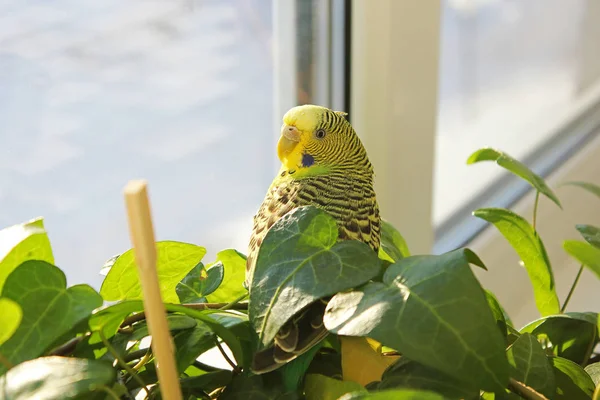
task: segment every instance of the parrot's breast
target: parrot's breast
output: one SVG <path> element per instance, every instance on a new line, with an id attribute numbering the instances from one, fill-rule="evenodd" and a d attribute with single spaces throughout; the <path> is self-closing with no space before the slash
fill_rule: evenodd
<path id="1" fill-rule="evenodd" d="M 321 176 L 315 176 L 297 180 L 284 174 L 279 176 L 273 183 L 268 191 L 262 204 L 254 218 L 254 226 L 248 249 L 247 272 L 251 271 L 254 267 L 260 246 L 268 230 L 282 217 L 295 208 L 303 206 L 315 206 L 324 210 L 336 220 L 338 227 L 340 240 L 359 240 L 369 245 L 374 251 L 378 251 L 380 244 L 380 216 L 371 176 L 351 175 L 339 172 Z"/>

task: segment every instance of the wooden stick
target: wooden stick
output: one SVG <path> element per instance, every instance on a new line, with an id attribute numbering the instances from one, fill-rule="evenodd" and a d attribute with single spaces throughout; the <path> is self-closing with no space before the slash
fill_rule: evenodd
<path id="1" fill-rule="evenodd" d="M 152 347 L 159 379 L 159 385 L 163 400 L 182 400 L 182 395 L 174 355 L 174 345 L 168 328 L 165 308 L 161 297 L 156 267 L 156 246 L 147 191 L 147 181 L 130 181 L 125 188 L 124 192 L 129 224 L 130 236 L 134 248 L 134 252 L 142 289 L 144 306 L 149 332 L 152 338 Z"/>

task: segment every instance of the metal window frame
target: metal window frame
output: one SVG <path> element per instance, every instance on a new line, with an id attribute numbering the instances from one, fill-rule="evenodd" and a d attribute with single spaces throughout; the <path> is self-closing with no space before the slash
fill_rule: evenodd
<path id="1" fill-rule="evenodd" d="M 350 31 L 350 0 L 273 0 L 273 36 L 275 84 L 274 97 L 275 114 L 280 115 L 288 109 L 303 102 L 299 90 L 298 74 L 302 64 L 308 61 L 313 67 L 310 72 L 310 92 L 307 99 L 310 103 L 323 105 L 333 109 L 347 112 L 349 107 Z M 310 10 L 309 37 L 299 37 L 306 34 L 305 30 L 299 31 L 299 20 L 305 16 L 299 14 L 300 10 L 306 13 L 307 6 Z M 301 40 L 302 47 L 298 44 Z"/>

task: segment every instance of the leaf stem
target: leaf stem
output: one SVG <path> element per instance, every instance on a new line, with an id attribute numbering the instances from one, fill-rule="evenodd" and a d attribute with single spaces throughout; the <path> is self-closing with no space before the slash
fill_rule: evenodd
<path id="1" fill-rule="evenodd" d="M 139 360 L 137 364 L 132 367 L 133 371 L 137 371 L 149 361 L 151 357 L 152 352 L 151 349 L 151 344 L 146 350 L 146 352 L 143 357 Z"/>
<path id="2" fill-rule="evenodd" d="M 215 340 L 217 347 L 226 361 L 232 368 L 234 373 L 239 374 L 241 371 L 237 365 L 231 360 L 224 350 L 218 339 Z"/>
<path id="3" fill-rule="evenodd" d="M 593 350 L 596 344 L 597 334 L 597 329 L 594 329 L 593 333 L 593 337 L 589 344 L 583 360 L 581 364 L 579 364 L 583 367 L 585 367 L 588 363 L 593 353 Z"/>
<path id="4" fill-rule="evenodd" d="M 141 350 L 136 350 L 129 353 L 123 356 L 124 361 L 128 363 L 143 358 L 146 353 L 147 353 L 147 349 L 139 349 Z"/>
<path id="5" fill-rule="evenodd" d="M 225 306 L 231 309 L 242 310 L 248 310 L 248 304 L 237 304 L 242 299 L 237 299 L 231 303 L 193 303 L 181 304 L 181 306 L 188 308 L 197 310 L 216 309 L 224 309 Z M 145 312 L 140 312 L 135 314 L 134 314 L 124 320 L 121 324 L 119 329 L 122 330 L 137 322 L 145 319 Z M 130 332 L 124 332 L 127 333 L 132 333 Z"/>
<path id="6" fill-rule="evenodd" d="M 212 366 L 206 364 L 196 360 L 197 361 L 194 361 L 192 365 L 197 368 L 204 371 L 209 372 L 223 371 L 223 369 Z"/>
<path id="7" fill-rule="evenodd" d="M 561 313 L 564 313 L 566 309 L 567 305 L 570 300 L 575 288 L 582 273 L 584 268 L 584 267 L 583 263 L 580 267 L 578 272 L 570 289 L 562 307 L 561 308 Z"/>
<path id="8" fill-rule="evenodd" d="M 4 355 L 0 353 L 0 364 L 4 365 L 7 369 L 7 370 L 13 368 L 14 366 Z"/>
<path id="9" fill-rule="evenodd" d="M 108 341 L 105 337 L 102 328 L 97 331 L 103 343 L 108 350 L 122 367 L 131 375 L 133 379 L 137 381 L 145 391 L 148 397 L 151 395 L 144 381 L 137 374 L 119 355 L 114 348 Z"/>
<path id="10" fill-rule="evenodd" d="M 235 306 L 241 301 L 245 299 L 250 294 L 246 293 L 237 298 L 231 302 L 219 308 L 219 310 L 227 310 Z"/>
<path id="11" fill-rule="evenodd" d="M 550 400 L 542 394 L 538 392 L 532 388 L 523 383 L 518 381 L 513 378 L 510 378 L 508 386 L 508 389 L 512 392 L 526 399 L 531 400 Z"/>
<path id="12" fill-rule="evenodd" d="M 536 231 L 537 215 L 539 199 L 540 195 L 539 189 L 537 192 L 536 190 L 536 197 L 535 197 L 533 213 L 532 226 L 535 233 Z"/>
<path id="13" fill-rule="evenodd" d="M 592 400 L 600 400 L 600 384 L 598 385 L 597 385 L 592 397 Z"/>

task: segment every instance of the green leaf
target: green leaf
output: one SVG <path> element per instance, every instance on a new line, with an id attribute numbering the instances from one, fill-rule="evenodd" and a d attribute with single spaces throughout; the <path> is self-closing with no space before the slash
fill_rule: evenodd
<path id="1" fill-rule="evenodd" d="M 508 335 L 507 328 L 507 322 L 505 317 L 505 313 L 494 294 L 488 290 L 485 290 L 486 298 L 489 306 L 496 321 L 498 328 L 506 340 Z"/>
<path id="2" fill-rule="evenodd" d="M 175 303 L 179 301 L 175 288 L 180 281 L 186 276 L 191 269 L 201 261 L 206 252 L 205 248 L 191 244 L 172 241 L 161 241 L 156 243 L 157 251 L 157 270 L 162 298 L 164 302 Z M 102 283 L 100 293 L 106 301 L 116 301 L 128 299 L 142 299 L 141 288 L 132 248 L 118 257 Z"/>
<path id="3" fill-rule="evenodd" d="M 219 396 L 219 400 L 299 400 L 298 394 L 291 392 L 286 393 L 283 389 L 280 382 L 276 380 L 276 375 L 272 374 L 267 374 L 263 375 L 253 375 L 249 376 L 243 375 L 238 375 L 234 377 L 231 383 L 226 388 L 223 393 Z"/>
<path id="4" fill-rule="evenodd" d="M 546 338 L 550 341 L 552 348 L 552 352 L 556 355 L 580 364 L 589 359 L 589 352 L 593 345 L 597 340 L 597 328 L 596 323 L 598 314 L 590 312 L 584 313 L 569 312 L 545 317 L 532 322 L 521 329 L 520 332 L 525 333 L 531 333 L 539 339 Z"/>
<path id="5" fill-rule="evenodd" d="M 429 390 L 444 395 L 445 398 L 452 399 L 465 399 L 476 398 L 480 392 L 477 386 L 473 386 L 443 373 L 437 370 L 411 360 L 407 359 L 403 356 L 395 363 L 390 366 L 384 373 L 381 381 L 377 386 L 377 390 L 399 388 Z"/>
<path id="6" fill-rule="evenodd" d="M 156 367 L 154 363 L 147 363 L 138 374 L 139 378 L 147 385 L 151 385 L 158 382 L 158 377 Z M 131 392 L 142 388 L 136 379 L 130 379 L 126 384 L 127 390 Z M 150 398 L 153 400 L 162 400 L 160 396 L 160 391 L 158 387 L 155 387 L 153 391 L 151 388 L 151 394 Z M 149 400 L 146 398 L 142 397 L 143 400 Z M 105 400 L 110 400 L 108 399 L 102 399 Z"/>
<path id="7" fill-rule="evenodd" d="M 521 329 L 522 332 L 531 332 L 539 326 L 546 322 L 554 320 L 563 318 L 574 319 L 586 322 L 593 325 L 595 324 L 599 313 L 593 312 L 566 312 L 566 313 L 554 315 L 549 316 L 540 318 L 529 323 L 522 328 Z"/>
<path id="8" fill-rule="evenodd" d="M 563 184 L 559 186 L 564 186 L 568 185 L 572 186 L 576 186 L 584 189 L 600 198 L 600 186 L 596 185 L 592 183 L 579 181 L 570 181 L 570 182 L 563 183 Z"/>
<path id="9" fill-rule="evenodd" d="M 508 365 L 503 337 L 498 330 L 484 293 L 469 266 L 469 261 L 475 259 L 474 253 L 467 249 L 460 249 L 438 256 L 414 256 L 405 258 L 388 267 L 383 277 L 383 283 L 371 282 L 355 291 L 340 293 L 334 296 L 327 306 L 324 322 L 328 330 L 341 335 L 370 337 L 394 349 L 411 359 L 466 382 L 471 382 L 488 391 L 502 390 L 508 382 Z"/>
<path id="10" fill-rule="evenodd" d="M 382 219 L 381 224 L 381 246 L 379 250 L 380 258 L 390 261 L 392 263 L 410 255 L 408 247 L 405 240 L 398 230 L 397 230 L 388 222 Z"/>
<path id="11" fill-rule="evenodd" d="M 12 337 L 0 347 L 0 353 L 14 364 L 37 357 L 61 335 L 69 330 L 80 321 L 89 316 L 94 309 L 102 305 L 102 298 L 94 289 L 87 285 L 76 285 L 67 289 L 65 275 L 60 269 L 44 261 L 30 260 L 20 265 L 8 276 L 2 292 L 2 296 L 12 300 L 21 307 L 23 314 L 22 322 Z M 4 371 L 6 367 L 0 366 L 0 374 Z"/>
<path id="12" fill-rule="evenodd" d="M 522 397 L 511 392 L 508 389 L 503 392 L 493 393 L 488 392 L 484 392 L 481 397 L 482 400 L 520 400 L 524 399 Z"/>
<path id="13" fill-rule="evenodd" d="M 172 312 L 177 312 L 199 320 L 206 324 L 216 335 L 222 338 L 230 349 L 239 364 L 244 365 L 246 361 L 243 350 L 235 329 L 228 328 L 227 324 L 221 324 L 219 318 L 212 318 L 210 314 L 221 314 L 225 311 L 213 310 L 196 310 L 175 304 L 165 304 L 165 310 Z M 140 312 L 144 310 L 142 301 L 138 300 L 129 300 L 111 306 L 104 309 L 100 310 L 90 318 L 90 328 L 94 331 L 103 330 L 104 335 L 108 338 L 114 335 L 124 318 L 134 312 Z M 88 342 L 91 344 L 97 343 L 101 340 L 98 334 L 94 333 Z"/>
<path id="14" fill-rule="evenodd" d="M 222 263 L 218 263 L 206 271 L 204 264 L 199 263 L 188 273 L 176 287 L 176 292 L 181 303 L 199 303 L 206 302 L 205 296 L 209 295 L 217 289 L 223 280 L 224 272 L 224 268 Z"/>
<path id="15" fill-rule="evenodd" d="M 222 371 L 217 371 L 205 373 L 204 374 L 188 378 L 184 378 L 180 380 L 182 391 L 185 394 L 201 397 L 205 393 L 209 393 L 220 387 L 227 386 L 231 381 L 233 376 L 231 371 L 221 370 Z"/>
<path id="16" fill-rule="evenodd" d="M 78 322 L 62 335 L 56 338 L 50 346 L 48 346 L 45 352 L 46 354 L 50 352 L 56 348 L 63 345 L 77 336 L 89 333 L 89 327 L 88 322 L 91 315 L 90 314 Z"/>
<path id="17" fill-rule="evenodd" d="M 543 243 L 528 222 L 517 214 L 505 209 L 497 208 L 487 208 L 474 211 L 473 215 L 494 224 L 515 250 L 521 259 L 527 271 L 532 284 L 537 308 L 543 316 L 560 313 L 560 309 L 552 269 Z"/>
<path id="18" fill-rule="evenodd" d="M 308 305 L 319 299 L 346 289 L 359 286 L 380 273 L 380 262 L 375 252 L 365 243 L 348 240 L 338 242 L 338 229 L 335 219 L 316 207 L 300 207 L 287 214 L 274 224 L 267 233 L 260 248 L 251 286 L 249 308 L 249 316 L 258 334 L 262 345 L 267 346 L 273 339 L 276 333 L 292 316 Z"/>
<path id="19" fill-rule="evenodd" d="M 363 386 L 355 382 L 349 381 L 344 381 L 317 374 L 308 374 L 306 376 L 304 389 L 306 397 L 306 400 L 336 400 L 344 394 L 357 391 L 366 393 L 367 391 Z"/>
<path id="20" fill-rule="evenodd" d="M 16 225 L 0 230 L 0 294 L 7 278 L 17 266 L 28 260 L 39 260 L 54 264 L 54 260 L 49 240 L 45 230 L 42 217 L 22 224 Z"/>
<path id="21" fill-rule="evenodd" d="M 226 312 L 215 312 L 207 315 L 216 322 L 232 331 L 240 340 L 251 341 L 253 333 L 252 328 L 249 323 L 247 315 L 241 313 L 235 313 L 231 311 Z"/>
<path id="22" fill-rule="evenodd" d="M 243 285 L 245 279 L 246 267 L 246 257 L 242 254 L 232 249 L 220 251 L 217 255 L 217 263 L 208 269 L 209 274 L 213 268 L 219 268 L 219 261 L 224 268 L 222 282 L 215 291 L 207 296 L 208 302 L 221 302 L 228 303 L 238 298 L 247 292 Z"/>
<path id="23" fill-rule="evenodd" d="M 106 261 L 99 271 L 100 275 L 105 276 L 107 275 L 114 264 L 121 254 L 117 254 Z"/>
<path id="24" fill-rule="evenodd" d="M 467 164 L 471 164 L 483 161 L 494 161 L 500 166 L 512 173 L 520 177 L 529 183 L 535 189 L 546 196 L 562 209 L 561 203 L 558 198 L 546 183 L 544 179 L 535 173 L 524 164 L 505 153 L 491 148 L 483 148 L 470 155 L 467 161 Z"/>
<path id="25" fill-rule="evenodd" d="M 281 378 L 284 389 L 288 391 L 297 391 L 305 377 L 307 371 L 316 354 L 317 354 L 324 343 L 320 342 L 298 357 L 282 366 L 278 371 Z"/>
<path id="26" fill-rule="evenodd" d="M 0 314 L 0 346 L 8 340 L 15 332 L 21 323 L 22 317 L 22 310 L 19 304 L 8 298 L 0 298 L 0 310 L 3 310 Z"/>
<path id="27" fill-rule="evenodd" d="M 594 383 L 589 375 L 578 364 L 566 359 L 558 357 L 550 357 L 549 359 L 553 366 L 557 390 L 553 400 L 590 400 L 595 388 Z"/>
<path id="28" fill-rule="evenodd" d="M 593 272 L 600 278 L 600 249 L 588 243 L 574 240 L 567 240 L 563 242 L 563 249 L 579 262 L 590 269 Z"/>
<path id="29" fill-rule="evenodd" d="M 596 386 L 600 384 L 600 362 L 595 362 L 597 363 L 590 364 L 585 367 L 584 370 L 589 374 L 593 381 Z"/>
<path id="30" fill-rule="evenodd" d="M 89 327 L 93 333 L 89 340 L 90 345 L 101 342 L 98 332 L 100 329 L 107 339 L 111 338 L 117 331 L 120 325 L 126 317 L 135 312 L 140 312 L 144 310 L 143 303 L 141 300 L 129 300 L 96 310 L 89 320 Z"/>
<path id="31" fill-rule="evenodd" d="M 179 312 L 197 319 L 203 322 L 218 336 L 227 344 L 238 364 L 245 367 L 248 361 L 244 356 L 244 351 L 239 339 L 236 334 L 234 329 L 227 328 L 227 325 L 223 325 L 215 319 L 211 317 L 211 314 L 218 314 L 223 313 L 223 311 L 215 310 L 196 310 L 173 304 L 165 304 L 166 310 L 174 312 Z"/>
<path id="32" fill-rule="evenodd" d="M 370 393 L 358 392 L 347 394 L 339 398 L 338 400 L 446 400 L 442 395 L 428 391 L 413 390 L 405 389 L 399 389 L 397 390 L 388 390 Z"/>
<path id="33" fill-rule="evenodd" d="M 515 326 L 514 325 L 510 317 L 506 311 L 499 302 L 496 296 L 490 291 L 486 289 L 485 288 L 486 295 L 489 296 L 493 297 L 497 306 L 501 312 L 502 313 L 507 325 L 511 326 Z"/>
<path id="34" fill-rule="evenodd" d="M 598 248 L 600 248 L 600 228 L 595 227 L 595 226 L 579 224 L 580 225 L 576 225 L 576 228 L 581 234 L 587 242 L 593 245 Z"/>
<path id="35" fill-rule="evenodd" d="M 315 356 L 307 371 L 310 374 L 318 374 L 328 376 L 328 377 L 341 380 L 343 376 L 341 364 L 341 354 L 338 352 L 318 352 Z M 326 340 L 323 343 L 325 348 Z M 335 336 L 329 336 L 330 338 Z"/>
<path id="36" fill-rule="evenodd" d="M 111 388 L 114 393 L 118 396 L 119 396 L 119 399 L 126 398 L 129 394 L 126 386 L 122 383 L 114 383 Z M 90 400 L 110 400 L 112 399 L 106 395 L 108 394 L 104 391 L 97 390 L 94 397 Z"/>
<path id="37" fill-rule="evenodd" d="M 0 400 L 60 400 L 68 398 L 89 398 L 91 392 L 98 389 L 101 385 L 110 386 L 116 380 L 116 372 L 110 364 L 98 361 L 63 357 L 44 357 L 25 362 L 13 368 L 0 378 Z"/>
<path id="38" fill-rule="evenodd" d="M 203 323 L 200 323 L 192 329 L 185 330 L 176 334 L 174 339 L 176 350 L 175 354 L 178 371 L 181 373 L 197 359 L 204 352 L 215 346 L 215 335 L 209 327 Z"/>
<path id="39" fill-rule="evenodd" d="M 189 329 L 193 328 L 197 326 L 197 322 L 195 319 L 185 315 L 171 314 L 166 316 L 168 328 L 171 333 L 178 331 Z M 146 321 L 134 324 L 134 329 L 133 333 L 129 334 L 128 337 L 129 341 L 134 341 L 141 340 L 142 338 L 150 336 L 148 326 Z"/>
<path id="40" fill-rule="evenodd" d="M 507 334 L 508 332 L 507 339 L 507 346 L 508 346 L 514 343 L 520 336 L 520 332 L 516 330 L 516 329 L 509 325 L 507 325 Z"/>
<path id="41" fill-rule="evenodd" d="M 240 313 L 231 312 L 219 313 L 217 312 L 208 314 L 208 317 L 231 332 L 232 335 L 236 338 L 239 343 L 242 356 L 238 360 L 243 360 L 243 364 L 241 366 L 246 369 L 249 368 L 249 363 L 252 359 L 256 335 L 248 319 L 247 315 Z"/>
<path id="42" fill-rule="evenodd" d="M 556 388 L 553 371 L 552 367 L 543 349 L 534 336 L 528 333 L 524 333 L 517 339 L 507 351 L 508 360 L 511 367 L 511 376 L 518 381 L 523 383 L 550 398 L 553 397 Z"/>

